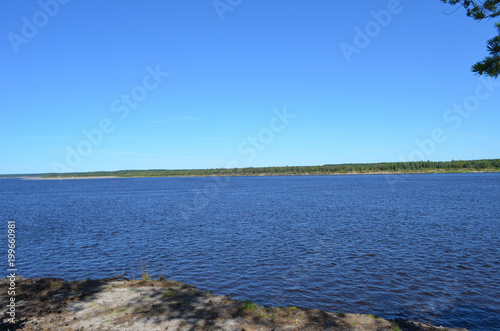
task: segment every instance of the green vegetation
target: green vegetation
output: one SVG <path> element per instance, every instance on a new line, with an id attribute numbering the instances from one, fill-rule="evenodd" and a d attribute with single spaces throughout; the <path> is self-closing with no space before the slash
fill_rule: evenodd
<path id="1" fill-rule="evenodd" d="M 466 0 L 441 0 L 442 2 L 461 6 L 465 8 L 467 16 L 479 21 L 485 19 L 492 19 L 500 16 L 500 0 L 486 0 L 482 1 Z M 480 75 L 485 75 L 496 78 L 500 75 L 500 23 L 495 23 L 498 35 L 490 39 L 489 38 L 487 49 L 490 55 L 486 57 L 483 61 L 478 62 L 472 66 L 472 71 Z"/>
<path id="2" fill-rule="evenodd" d="M 141 280 L 144 281 L 149 281 L 151 280 L 150 275 L 149 268 L 149 264 L 147 261 L 143 263 L 141 259 Z"/>
<path id="3" fill-rule="evenodd" d="M 255 176 L 302 175 L 358 174 L 381 173 L 432 173 L 436 172 L 440 173 L 473 172 L 500 172 L 500 159 L 491 159 L 489 160 L 481 160 L 436 162 L 432 161 L 400 162 L 376 163 L 338 164 L 315 166 L 260 167 L 242 168 L 236 168 L 230 169 L 226 168 L 208 169 L 176 170 L 126 170 L 106 172 L 102 171 L 98 172 L 54 174 L 47 174 L 43 176 L 47 178 L 70 177 L 103 177 L 107 176 L 122 177 L 179 177 L 202 176 Z"/>
<path id="4" fill-rule="evenodd" d="M 246 301 L 241 301 L 242 307 L 242 308 L 246 310 L 246 309 L 251 310 L 255 310 L 257 309 L 257 305 L 250 300 L 244 300 Z"/>
<path id="5" fill-rule="evenodd" d="M 164 264 L 162 264 L 161 274 L 159 278 L 160 281 L 164 281 L 166 280 L 166 276 L 164 270 Z M 172 279 L 173 278 L 169 279 L 172 280 Z"/>
<path id="6" fill-rule="evenodd" d="M 263 308 L 265 312 L 261 312 L 259 313 L 259 317 L 263 319 L 273 320 L 276 318 L 276 314 L 274 312 L 272 308 L 269 308 L 265 307 Z"/>
<path id="7" fill-rule="evenodd" d="M 165 295 L 173 298 L 177 297 L 177 294 L 171 291 L 174 291 L 170 289 L 168 289 L 165 293 Z"/>
<path id="8" fill-rule="evenodd" d="M 403 331 L 400 327 L 398 323 L 397 322 L 393 320 L 392 323 L 391 331 Z"/>

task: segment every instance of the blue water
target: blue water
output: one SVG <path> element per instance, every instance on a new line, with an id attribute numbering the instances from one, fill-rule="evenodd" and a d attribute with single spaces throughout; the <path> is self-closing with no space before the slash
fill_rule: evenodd
<path id="1" fill-rule="evenodd" d="M 139 277 L 142 262 L 148 262 L 152 275 L 162 274 L 212 292 L 271 306 L 296 306 L 336 311 L 367 313 L 387 318 L 409 318 L 451 327 L 465 327 L 471 330 L 500 330 L 500 174 L 437 174 L 433 175 L 388 175 L 208 178 L 150 178 L 63 180 L 36 180 L 0 179 L 0 218 L 4 224 L 5 248 L 7 244 L 7 221 L 15 220 L 17 228 L 17 268 L 23 277 L 57 276 L 68 279 L 102 278 L 124 273 L 131 277 Z M 3 256 L 7 273 L 6 251 Z"/>

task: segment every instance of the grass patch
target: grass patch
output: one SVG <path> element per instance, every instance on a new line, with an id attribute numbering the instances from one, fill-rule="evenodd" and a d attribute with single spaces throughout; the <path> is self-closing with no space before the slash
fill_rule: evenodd
<path id="1" fill-rule="evenodd" d="M 391 326 L 391 331 L 403 331 L 400 327 L 398 323 L 397 322 L 393 320 Z"/>
<path id="2" fill-rule="evenodd" d="M 246 301 L 241 301 L 242 305 L 242 308 L 246 310 L 255 310 L 257 309 L 257 305 L 250 300 L 244 300 Z"/>
<path id="3" fill-rule="evenodd" d="M 340 317 L 345 317 L 346 316 L 345 312 L 341 311 L 340 311 L 336 314 Z"/>
<path id="4" fill-rule="evenodd" d="M 166 276 L 164 270 L 164 264 L 162 264 L 162 268 L 160 277 L 159 278 L 160 281 L 164 281 L 166 280 Z"/>
<path id="5" fill-rule="evenodd" d="M 127 309 L 124 307 L 119 307 L 121 308 L 117 308 L 113 310 L 113 314 L 118 317 L 120 317 L 126 314 L 127 313 Z"/>
<path id="6" fill-rule="evenodd" d="M 146 262 L 141 261 L 141 280 L 143 281 L 147 281 L 151 280 L 150 275 L 149 266 L 149 262 L 146 261 Z"/>
<path id="7" fill-rule="evenodd" d="M 165 295 L 169 296 L 169 297 L 173 298 L 177 297 L 177 294 L 171 292 L 171 290 L 167 290 L 165 293 Z"/>

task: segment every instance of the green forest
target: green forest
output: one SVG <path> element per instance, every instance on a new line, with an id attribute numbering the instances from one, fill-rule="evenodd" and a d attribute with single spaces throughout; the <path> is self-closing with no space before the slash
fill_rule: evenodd
<path id="1" fill-rule="evenodd" d="M 177 170 L 164 170 L 160 169 L 148 170 L 129 170 L 55 174 L 47 174 L 42 177 L 46 178 L 67 177 L 99 177 L 104 176 L 127 177 L 160 177 L 215 176 L 257 176 L 296 175 L 318 175 L 351 174 L 390 173 L 442 173 L 473 172 L 500 172 L 500 159 L 491 159 L 487 160 L 481 160 L 436 162 L 430 161 L 402 162 L 377 163 L 336 164 L 316 166 L 291 166 L 269 167 L 227 168 L 205 169 Z"/>

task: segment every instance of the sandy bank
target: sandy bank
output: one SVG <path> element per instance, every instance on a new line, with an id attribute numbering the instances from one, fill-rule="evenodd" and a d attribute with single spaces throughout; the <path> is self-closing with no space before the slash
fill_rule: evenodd
<path id="1" fill-rule="evenodd" d="M 114 178 L 118 178 L 115 176 L 89 176 L 87 177 L 47 177 L 49 178 L 43 177 L 20 177 L 20 179 L 25 180 L 61 180 L 80 179 L 99 179 Z"/>
<path id="2" fill-rule="evenodd" d="M 104 280 L 92 280 L 68 282 L 57 278 L 23 279 L 16 281 L 16 327 L 25 330 L 393 330 L 416 330 L 428 331 L 445 329 L 411 321 L 389 321 L 369 315 L 329 312 L 291 307 L 287 308 L 266 308 L 250 302 L 242 302 L 200 291 L 194 286 L 172 281 L 127 281 L 115 276 Z M 7 307 L 10 297 L 6 291 L 0 291 L 2 305 L 0 330 L 15 329 L 7 323 Z M 9 286 L 9 280 L 3 279 L 0 284 L 6 290 Z M 459 330 L 447 328 L 448 331 Z"/>

